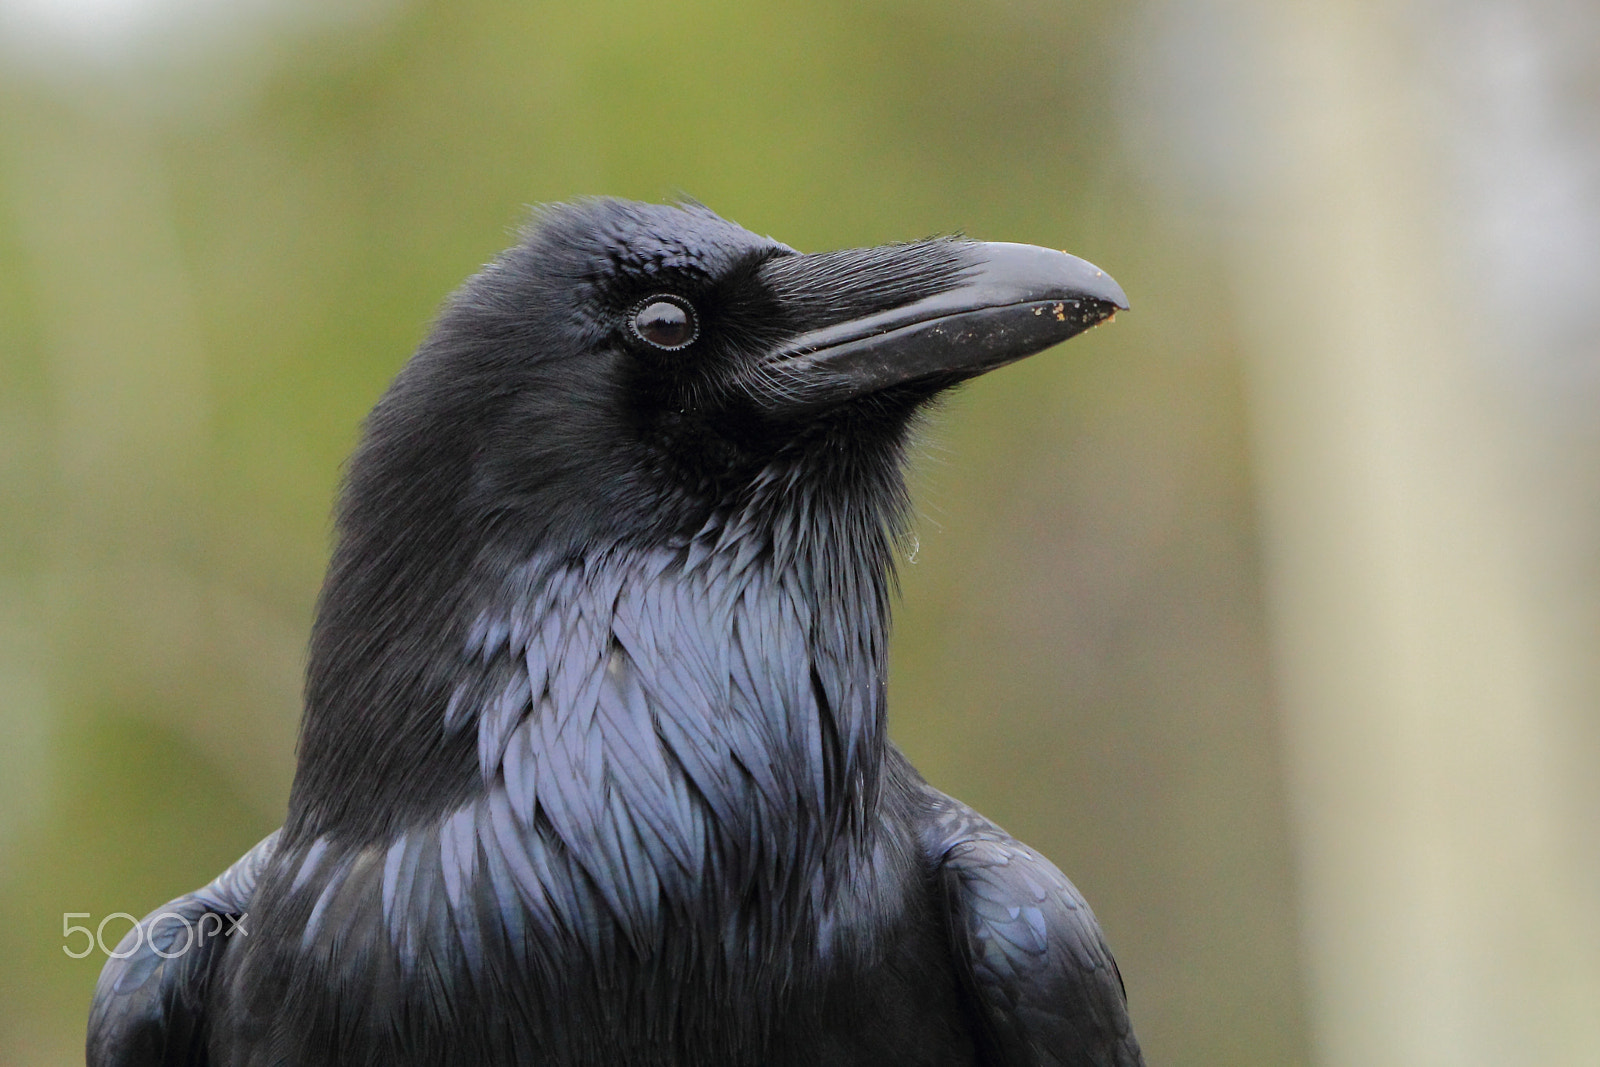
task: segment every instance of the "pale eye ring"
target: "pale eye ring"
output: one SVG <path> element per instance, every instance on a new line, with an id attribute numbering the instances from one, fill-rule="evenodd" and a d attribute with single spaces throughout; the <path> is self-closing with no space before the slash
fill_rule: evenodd
<path id="1" fill-rule="evenodd" d="M 688 301 L 672 294 L 657 294 L 649 297 L 637 304 L 630 316 L 629 327 L 636 337 L 655 348 L 665 351 L 676 351 L 687 347 L 695 341 L 698 335 L 698 319 L 693 307 Z"/>

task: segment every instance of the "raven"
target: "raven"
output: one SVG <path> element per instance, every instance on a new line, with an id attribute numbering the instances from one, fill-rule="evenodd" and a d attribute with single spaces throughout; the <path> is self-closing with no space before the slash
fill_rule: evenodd
<path id="1" fill-rule="evenodd" d="M 144 919 L 102 971 L 88 1022 L 88 1064 L 100 1065 L 1141 1064 L 1120 976 L 1085 900 L 1048 860 L 972 810 L 927 785 L 885 735 L 885 675 L 895 547 L 906 526 L 905 444 L 920 411 L 952 385 L 1065 340 L 1127 307 L 1121 287 L 1090 263 L 1048 248 L 950 238 L 806 255 L 700 207 L 594 199 L 543 209 L 514 246 L 467 281 L 371 414 L 345 477 L 333 554 L 311 637 L 298 767 L 284 824 L 211 884 Z"/>

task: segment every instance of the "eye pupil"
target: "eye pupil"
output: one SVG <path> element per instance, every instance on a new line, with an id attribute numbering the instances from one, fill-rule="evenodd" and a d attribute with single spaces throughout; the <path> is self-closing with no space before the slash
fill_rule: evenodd
<path id="1" fill-rule="evenodd" d="M 641 339 L 659 348 L 669 350 L 681 349 L 695 340 L 698 330 L 693 310 L 687 303 L 674 298 L 653 298 L 640 307 L 633 316 L 632 325 L 635 332 Z"/>

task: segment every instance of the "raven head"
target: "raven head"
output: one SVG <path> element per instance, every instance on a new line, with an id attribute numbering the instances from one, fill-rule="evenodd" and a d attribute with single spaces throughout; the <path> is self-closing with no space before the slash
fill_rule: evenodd
<path id="1" fill-rule="evenodd" d="M 965 379 L 1048 347 L 1108 318 L 1127 303 L 1117 283 L 1093 266 L 1068 254 L 1031 246 L 944 239 L 807 255 L 734 225 L 699 205 L 657 206 L 599 198 L 545 209 L 517 243 L 453 295 L 432 333 L 374 410 L 350 467 L 338 519 L 339 534 L 312 641 L 298 796 L 393 790 L 421 765 L 458 767 L 465 782 L 471 753 L 439 733 L 438 721 L 471 621 L 514 569 L 530 558 L 588 559 L 615 545 L 682 547 L 713 524 L 741 514 L 751 524 L 814 523 L 791 539 L 839 555 L 813 564 L 819 572 L 861 571 L 862 615 L 887 612 L 880 594 L 892 531 L 903 510 L 902 444 L 915 411 L 939 392 Z M 436 803 L 401 793 L 395 803 Z"/>
<path id="2" fill-rule="evenodd" d="M 1032 246 L 947 239 L 807 255 L 752 233 L 697 205 L 663 206 L 599 199 L 545 209 L 519 242 L 457 292 L 430 338 L 369 421 L 369 440 L 351 468 L 357 481 L 374 460 L 415 456 L 399 486 L 409 494 L 436 478 L 454 501 L 490 525 L 504 518 L 523 535 L 592 538 L 597 531 L 680 533 L 703 520 L 703 512 L 780 455 L 875 451 L 898 439 L 918 406 L 951 385 L 1065 340 L 1127 306 L 1121 288 L 1104 272 L 1068 254 Z"/>

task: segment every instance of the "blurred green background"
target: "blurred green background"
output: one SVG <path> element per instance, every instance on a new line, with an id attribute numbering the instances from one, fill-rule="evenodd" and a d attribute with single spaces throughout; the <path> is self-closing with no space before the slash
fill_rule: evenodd
<path id="1" fill-rule="evenodd" d="M 751 228 L 808 251 L 952 232 L 1068 248 L 1116 275 L 1134 309 L 1070 346 L 978 381 L 947 403 L 917 449 L 917 540 L 903 567 L 891 690 L 893 734 L 929 777 L 1055 858 L 1091 899 L 1123 967 L 1135 1021 L 1152 1065 L 1600 1064 L 1600 86 L 1600 22 L 1588 6 L 1551 0 L 1273 5 L 1261 0 L 1163 0 L 1123 5 L 1029 2 L 576 4 L 357 0 L 0 0 L 0 1064 L 74 1062 L 101 953 L 64 954 L 63 914 L 143 913 L 209 879 L 280 821 L 292 767 L 304 643 L 328 547 L 330 503 L 360 420 L 419 339 L 446 293 L 509 242 L 528 204 L 597 192 L 656 200 L 687 193 Z"/>

